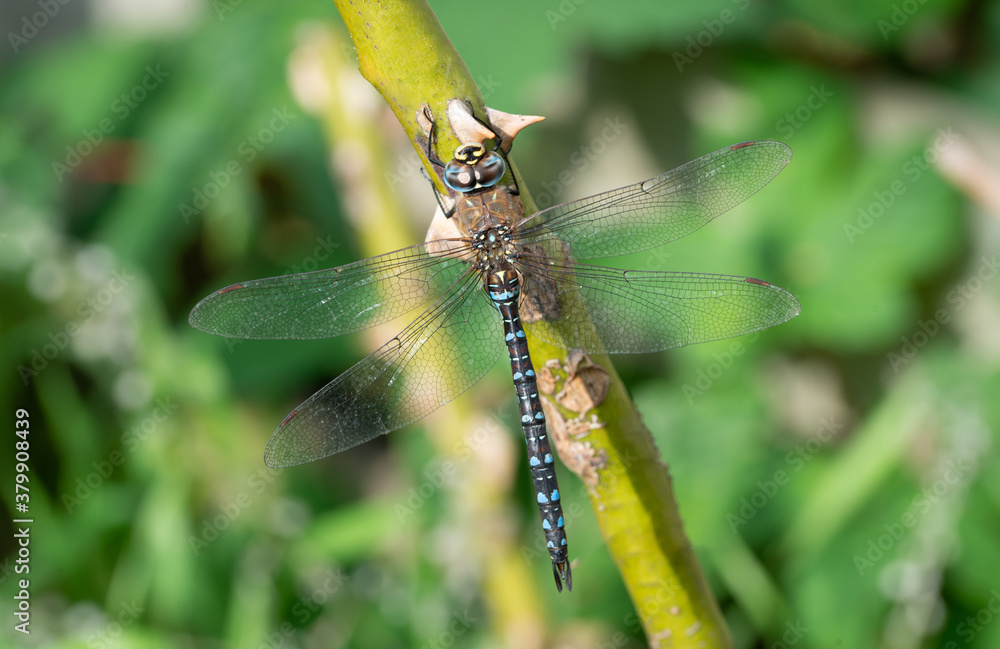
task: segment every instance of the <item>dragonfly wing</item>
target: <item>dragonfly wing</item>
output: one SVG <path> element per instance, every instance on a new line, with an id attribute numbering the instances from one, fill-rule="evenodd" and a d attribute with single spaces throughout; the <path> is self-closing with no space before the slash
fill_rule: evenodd
<path id="1" fill-rule="evenodd" d="M 469 266 L 457 257 L 465 247 L 456 244 L 451 251 L 442 249 L 452 242 L 438 241 L 432 253 L 431 244 L 424 243 L 332 269 L 242 282 L 217 291 L 205 298 L 195 306 L 188 319 L 192 326 L 205 332 L 234 338 L 257 339 L 315 339 L 332 337 L 364 329 L 391 320 L 419 306 L 448 288 Z"/>
<path id="2" fill-rule="evenodd" d="M 525 292 L 533 285 L 544 284 L 546 294 L 559 296 L 553 319 L 524 320 L 532 334 L 551 344 L 592 353 L 645 353 L 742 335 L 783 323 L 799 314 L 801 305 L 793 295 L 780 287 L 753 278 L 694 273 L 621 270 L 557 260 L 543 267 L 530 263 L 518 267 L 525 276 Z"/>
<path id="3" fill-rule="evenodd" d="M 517 241 L 529 242 L 555 238 L 571 244 L 573 257 L 579 260 L 631 254 L 659 246 L 688 235 L 756 193 L 778 174 L 792 157 L 791 149 L 783 143 L 772 141 L 757 141 L 733 145 L 702 157 L 652 179 L 572 202 L 551 207 L 532 216 L 522 226 Z"/>
<path id="4" fill-rule="evenodd" d="M 350 448 L 418 420 L 458 396 L 482 377 L 505 350 L 499 316 L 484 293 L 478 276 L 469 272 L 453 290 L 432 305 L 396 337 L 348 370 L 296 408 L 274 432 L 265 450 L 265 463 L 272 467 L 292 466 L 320 459 Z"/>

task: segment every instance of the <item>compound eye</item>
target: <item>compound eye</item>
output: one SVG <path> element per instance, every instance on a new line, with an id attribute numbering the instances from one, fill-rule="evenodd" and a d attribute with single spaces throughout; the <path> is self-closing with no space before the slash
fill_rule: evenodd
<path id="1" fill-rule="evenodd" d="M 503 176 L 506 170 L 506 165 L 501 155 L 494 151 L 490 151 L 485 154 L 475 167 L 475 174 L 479 185 L 483 187 L 490 187 L 496 185 Z"/>
<path id="2" fill-rule="evenodd" d="M 476 174 L 471 165 L 452 160 L 447 163 L 444 170 L 443 178 L 446 185 L 454 191 L 461 193 L 467 193 L 477 186 Z"/>

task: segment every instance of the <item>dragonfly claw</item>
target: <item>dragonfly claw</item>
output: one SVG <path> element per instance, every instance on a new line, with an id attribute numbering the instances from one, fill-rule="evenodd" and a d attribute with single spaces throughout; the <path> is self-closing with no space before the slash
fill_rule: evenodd
<path id="1" fill-rule="evenodd" d="M 563 581 L 565 581 L 567 591 L 572 591 L 572 578 L 570 566 L 568 561 L 556 562 L 558 561 L 553 561 L 553 572 L 556 585 L 558 591 L 562 593 L 563 585 Z"/>

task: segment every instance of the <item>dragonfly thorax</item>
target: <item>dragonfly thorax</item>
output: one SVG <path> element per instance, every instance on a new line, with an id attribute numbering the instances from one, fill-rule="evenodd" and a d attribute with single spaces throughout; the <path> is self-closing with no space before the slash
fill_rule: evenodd
<path id="1" fill-rule="evenodd" d="M 519 202 L 505 187 L 496 187 L 489 191 L 470 193 L 457 196 L 455 206 L 455 217 L 462 231 L 471 235 L 481 231 L 502 226 L 512 227 L 520 218 L 522 211 Z"/>
<path id="2" fill-rule="evenodd" d="M 517 257 L 516 250 L 511 243 L 511 231 L 509 226 L 504 225 L 486 227 L 474 232 L 470 238 L 471 245 L 475 252 L 475 265 L 481 270 L 485 271 L 494 270 L 501 266 L 506 267 L 514 262 Z"/>

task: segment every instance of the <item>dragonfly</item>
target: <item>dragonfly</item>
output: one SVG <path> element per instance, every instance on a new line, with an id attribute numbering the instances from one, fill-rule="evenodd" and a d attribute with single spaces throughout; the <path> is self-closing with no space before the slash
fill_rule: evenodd
<path id="1" fill-rule="evenodd" d="M 474 385 L 505 353 L 509 359 L 536 497 L 557 590 L 573 590 L 561 495 L 526 334 L 561 348 L 592 354 L 653 352 L 742 335 L 783 323 L 799 314 L 800 304 L 790 292 L 765 281 L 749 277 L 683 272 L 620 270 L 579 261 L 639 253 L 687 236 L 751 196 L 772 180 L 791 159 L 790 147 L 775 141 L 752 141 L 729 146 L 648 180 L 525 215 L 516 187 L 499 183 L 509 167 L 498 135 L 491 149 L 482 142 L 463 143 L 446 164 L 428 154 L 455 200 L 448 216 L 456 222 L 461 236 L 437 239 L 331 269 L 242 282 L 220 289 L 197 304 L 189 315 L 191 326 L 211 334 L 244 339 L 321 339 L 363 330 L 422 309 L 396 336 L 304 401 L 279 424 L 265 450 L 265 463 L 271 467 L 295 466 L 339 453 L 423 418 Z"/>

